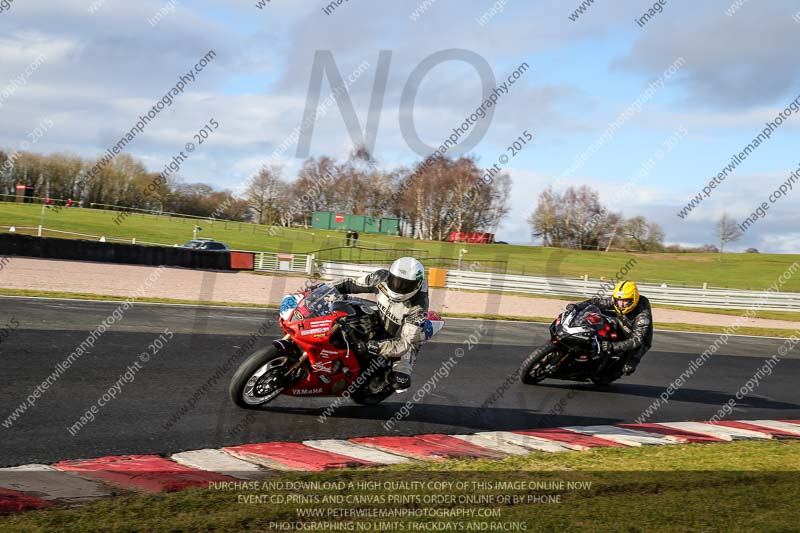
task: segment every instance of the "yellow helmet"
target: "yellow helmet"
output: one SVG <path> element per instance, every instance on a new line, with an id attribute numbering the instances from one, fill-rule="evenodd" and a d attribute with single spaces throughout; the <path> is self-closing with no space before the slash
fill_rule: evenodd
<path id="1" fill-rule="evenodd" d="M 622 281 L 617 284 L 613 290 L 612 297 L 613 305 L 617 312 L 624 314 L 631 312 L 638 304 L 640 297 L 638 288 L 634 282 L 630 281 Z"/>

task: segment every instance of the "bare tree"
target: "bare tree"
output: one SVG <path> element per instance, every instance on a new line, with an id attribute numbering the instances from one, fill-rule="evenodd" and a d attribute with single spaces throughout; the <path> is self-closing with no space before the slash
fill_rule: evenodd
<path id="1" fill-rule="evenodd" d="M 654 223 L 649 223 L 644 217 L 638 216 L 626 221 L 623 227 L 623 234 L 628 240 L 626 247 L 641 251 L 659 251 L 663 250 L 664 233 L 660 226 Z"/>
<path id="2" fill-rule="evenodd" d="M 540 194 L 537 207 L 528 220 L 535 236 L 542 236 L 544 246 L 551 246 L 584 249 L 599 249 L 602 243 L 607 243 L 611 237 L 611 229 L 618 216 L 610 212 L 600 204 L 597 192 L 586 186 L 577 188 L 569 187 L 562 193 L 555 192 L 549 188 Z"/>
<path id="3" fill-rule="evenodd" d="M 557 209 L 558 198 L 551 188 L 548 188 L 539 195 L 537 206 L 533 213 L 529 216 L 528 221 L 531 227 L 533 236 L 541 237 L 543 246 L 558 246 L 557 237 L 558 218 Z"/>
<path id="4" fill-rule="evenodd" d="M 600 205 L 598 192 L 586 186 L 582 186 L 577 189 L 570 187 L 565 191 L 562 202 L 558 202 L 565 208 L 565 216 L 566 232 L 569 237 L 570 245 L 578 249 L 598 249 L 601 234 L 606 228 L 607 210 Z"/>
<path id="5" fill-rule="evenodd" d="M 737 241 L 742 235 L 742 233 L 734 219 L 724 212 L 722 216 L 715 226 L 715 234 L 719 239 L 720 247 L 719 245 L 720 259 L 722 259 L 722 255 L 724 252 L 725 243 Z"/>
<path id="6" fill-rule="evenodd" d="M 497 233 L 501 219 L 507 215 L 510 210 L 509 201 L 511 196 L 512 182 L 509 175 L 504 173 L 497 176 L 494 182 L 496 186 L 492 196 L 492 201 L 490 217 L 490 231 L 493 235 Z"/>
<path id="7" fill-rule="evenodd" d="M 285 194 L 287 185 L 280 177 L 281 167 L 274 166 L 269 168 L 264 167 L 251 179 L 244 194 L 246 201 L 255 214 L 257 223 L 272 225 L 279 217 L 278 202 Z"/>
<path id="8" fill-rule="evenodd" d="M 313 211 L 338 210 L 340 206 L 336 205 L 337 190 L 335 186 L 339 177 L 340 171 L 335 161 L 327 156 L 323 156 L 318 159 L 310 158 L 304 162 L 298 174 L 298 178 L 292 184 L 294 202 L 292 204 L 291 215 L 301 215 L 303 224 L 307 227 L 311 220 Z"/>
<path id="9" fill-rule="evenodd" d="M 618 213 L 610 213 L 606 212 L 605 215 L 606 228 L 611 228 L 610 231 L 605 232 L 602 237 L 606 239 L 604 251 L 608 252 L 613 248 L 625 248 L 624 235 L 621 235 L 621 229 L 625 223 L 624 217 Z"/>
<path id="10" fill-rule="evenodd" d="M 453 232 L 490 232 L 508 212 L 509 178 L 504 174 L 497 174 L 490 180 L 485 178 L 485 174 L 478 166 L 474 158 L 465 156 L 454 160 L 444 157 L 419 164 L 414 168 L 393 175 L 393 180 L 401 182 L 414 178 L 412 185 L 405 188 L 400 197 L 393 200 L 399 207 L 394 213 L 402 213 L 406 218 L 412 235 L 417 238 L 432 240 L 444 240 Z"/>

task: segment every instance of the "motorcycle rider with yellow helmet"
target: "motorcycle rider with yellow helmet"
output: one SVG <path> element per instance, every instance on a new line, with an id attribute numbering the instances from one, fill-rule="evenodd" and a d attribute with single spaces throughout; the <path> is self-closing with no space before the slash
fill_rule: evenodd
<path id="1" fill-rule="evenodd" d="M 607 357 L 614 354 L 621 354 L 627 358 L 622 372 L 627 376 L 633 373 L 644 355 L 652 347 L 653 328 L 652 310 L 648 299 L 640 294 L 638 288 L 634 282 L 625 280 L 616 284 L 610 297 L 596 297 L 577 304 L 571 304 L 567 306 L 567 312 L 575 307 L 579 310 L 588 305 L 594 305 L 606 312 L 614 312 L 617 317 L 619 335 L 622 340 L 612 341 L 604 340 L 600 342 L 600 351 L 602 355 Z"/>

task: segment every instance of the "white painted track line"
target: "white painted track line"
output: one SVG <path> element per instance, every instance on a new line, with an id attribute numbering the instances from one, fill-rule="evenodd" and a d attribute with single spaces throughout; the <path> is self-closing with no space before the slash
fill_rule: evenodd
<path id="1" fill-rule="evenodd" d="M 173 454 L 170 458 L 176 462 L 188 467 L 223 474 L 242 479 L 253 480 L 261 479 L 270 475 L 270 470 L 262 468 L 253 463 L 244 460 L 217 449 L 200 449 Z"/>
<path id="2" fill-rule="evenodd" d="M 728 441 L 746 439 L 772 439 L 771 435 L 767 434 L 743 429 L 733 428 L 706 423 L 696 422 L 677 422 L 673 423 L 659 423 L 659 425 L 692 432 L 708 435 Z"/>
<path id="3" fill-rule="evenodd" d="M 471 444 L 509 455 L 526 455 L 530 454 L 532 450 L 509 442 L 498 438 L 489 437 L 484 435 L 451 435 L 452 437 L 457 438 Z"/>
<path id="4" fill-rule="evenodd" d="M 800 437 L 800 425 L 798 425 L 780 421 L 766 420 L 754 420 L 756 421 L 741 420 L 740 422 L 760 426 L 774 430 L 789 433 Z"/>
<path id="5" fill-rule="evenodd" d="M 320 450 L 380 464 L 400 464 L 414 462 L 410 458 L 394 454 L 381 450 L 345 440 L 333 439 L 325 439 L 321 440 L 310 440 L 302 441 L 302 443 L 310 447 Z"/>
<path id="6" fill-rule="evenodd" d="M 559 452 L 583 449 L 583 447 L 574 447 L 570 445 L 533 437 L 531 436 L 502 431 L 495 432 L 482 432 L 475 434 L 486 437 L 490 439 L 501 440 L 519 446 L 533 450 L 551 452 Z"/>
<path id="7" fill-rule="evenodd" d="M 584 434 L 620 443 L 629 446 L 654 445 L 664 445 L 679 444 L 686 441 L 667 436 L 608 425 L 597 425 L 595 426 L 577 426 L 564 428 Z"/>

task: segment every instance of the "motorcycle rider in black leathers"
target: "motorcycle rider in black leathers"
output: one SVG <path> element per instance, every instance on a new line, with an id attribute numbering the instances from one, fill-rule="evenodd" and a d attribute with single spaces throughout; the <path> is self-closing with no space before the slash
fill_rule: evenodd
<path id="1" fill-rule="evenodd" d="M 342 294 L 374 293 L 387 339 L 378 341 L 371 340 L 360 345 L 357 350 L 372 357 L 382 356 L 395 361 L 388 377 L 389 382 L 396 391 L 401 392 L 409 388 L 413 366 L 418 350 L 426 338 L 424 329 L 428 311 L 428 288 L 424 276 L 424 268 L 420 262 L 410 257 L 404 257 L 395 261 L 389 269 L 381 269 L 357 279 L 346 278 L 332 284 Z"/>
<path id="2" fill-rule="evenodd" d="M 623 340 L 613 341 L 602 340 L 600 344 L 600 351 L 603 356 L 608 357 L 615 354 L 619 354 L 626 358 L 623 374 L 628 375 L 633 373 L 644 355 L 652 347 L 653 328 L 652 310 L 648 299 L 640 294 L 635 283 L 630 281 L 622 281 L 616 285 L 610 297 L 595 297 L 579 303 L 569 305 L 565 308 L 569 311 L 574 308 L 580 310 L 589 305 L 594 305 L 606 312 L 613 312 L 617 315 L 618 333 Z"/>

